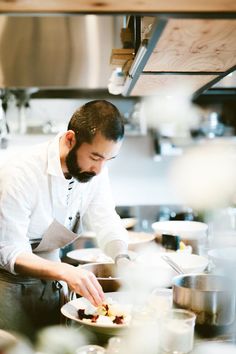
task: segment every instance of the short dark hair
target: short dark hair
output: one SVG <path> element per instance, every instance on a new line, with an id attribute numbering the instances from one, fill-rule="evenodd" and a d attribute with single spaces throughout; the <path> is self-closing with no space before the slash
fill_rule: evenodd
<path id="1" fill-rule="evenodd" d="M 91 143 L 96 134 L 100 132 L 107 140 L 118 141 L 122 139 L 124 135 L 124 122 L 122 117 L 118 109 L 111 103 L 105 100 L 94 100 L 85 104 L 77 110 L 75 111 L 70 120 L 68 126 L 68 130 L 74 131 L 76 136 L 77 146 L 78 148 L 83 142 Z"/>

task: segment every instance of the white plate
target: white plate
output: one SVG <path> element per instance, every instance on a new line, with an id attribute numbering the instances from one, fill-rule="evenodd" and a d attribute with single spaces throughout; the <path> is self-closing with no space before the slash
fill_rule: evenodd
<path id="1" fill-rule="evenodd" d="M 128 232 L 129 238 L 128 242 L 129 244 L 129 248 L 132 249 L 136 246 L 140 246 L 141 245 L 152 241 L 155 239 L 155 235 L 150 233 L 140 232 L 136 232 L 130 231 Z"/>
<path id="2" fill-rule="evenodd" d="M 66 317 L 77 322 L 81 325 L 85 326 L 89 329 L 95 332 L 112 335 L 120 334 L 124 330 L 128 328 L 127 324 L 118 325 L 116 324 L 105 324 L 89 323 L 85 321 L 78 318 L 78 310 L 86 308 L 90 305 L 89 301 L 83 297 L 71 301 L 61 307 L 61 313 Z M 110 293 L 106 293 L 106 297 L 112 298 L 115 301 L 120 304 L 123 304 L 129 307 L 130 313 L 132 306 L 127 303 L 128 299 L 128 293 L 122 292 L 114 292 Z"/>
<path id="3" fill-rule="evenodd" d="M 91 263 L 113 263 L 113 262 L 112 258 L 108 256 L 99 248 L 87 248 L 83 249 L 78 249 L 71 251 L 67 253 L 67 257 L 68 257 L 79 262 L 80 264 Z"/>

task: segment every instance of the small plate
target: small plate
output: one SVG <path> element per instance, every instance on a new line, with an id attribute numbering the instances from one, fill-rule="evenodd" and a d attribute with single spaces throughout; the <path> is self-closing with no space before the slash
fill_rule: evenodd
<path id="1" fill-rule="evenodd" d="M 113 263 L 113 262 L 112 258 L 108 256 L 99 248 L 86 248 L 84 249 L 78 249 L 71 251 L 67 253 L 67 257 L 68 257 L 74 260 L 78 261 L 79 264 L 94 263 Z"/>
<path id="2" fill-rule="evenodd" d="M 154 240 L 155 238 L 155 234 L 142 232 L 137 232 L 129 231 L 128 233 L 129 237 L 128 244 L 129 244 L 129 248 L 130 250 L 134 250 L 137 248 L 138 248 L 144 244 L 145 244 Z"/>

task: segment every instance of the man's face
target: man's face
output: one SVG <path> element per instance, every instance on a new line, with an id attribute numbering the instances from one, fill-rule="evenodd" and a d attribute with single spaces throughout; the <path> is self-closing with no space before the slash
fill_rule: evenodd
<path id="1" fill-rule="evenodd" d="M 94 138 L 91 144 L 86 143 L 82 143 L 79 148 L 73 147 L 69 152 L 66 157 L 66 164 L 69 174 L 75 178 L 80 182 L 85 183 L 91 180 L 95 176 L 100 173 L 106 161 L 110 160 L 116 157 L 119 152 L 122 142 L 122 141 L 115 142 L 111 140 L 108 140 L 99 133 L 97 133 Z"/>

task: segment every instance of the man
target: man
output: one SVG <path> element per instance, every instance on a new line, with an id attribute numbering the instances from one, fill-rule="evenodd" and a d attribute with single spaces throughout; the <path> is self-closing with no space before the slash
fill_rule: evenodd
<path id="1" fill-rule="evenodd" d="M 70 290 L 86 297 L 93 305 L 99 305 L 104 299 L 104 293 L 96 278 L 92 273 L 59 261 L 59 249 L 73 242 L 83 230 L 85 225 L 96 232 L 99 246 L 117 262 L 124 262 L 127 258 L 127 233 L 121 224 L 111 197 L 106 162 L 116 157 L 120 149 L 124 134 L 124 125 L 120 114 L 115 106 L 105 100 L 95 100 L 87 103 L 74 113 L 64 134 L 58 136 L 48 143 L 35 146 L 21 157 L 9 162 L 0 173 L 0 286 L 2 290 L 0 301 L 0 328 L 19 330 L 31 335 L 32 330 L 47 324 L 57 323 L 59 319 L 59 301 L 63 281 L 68 284 Z"/>

